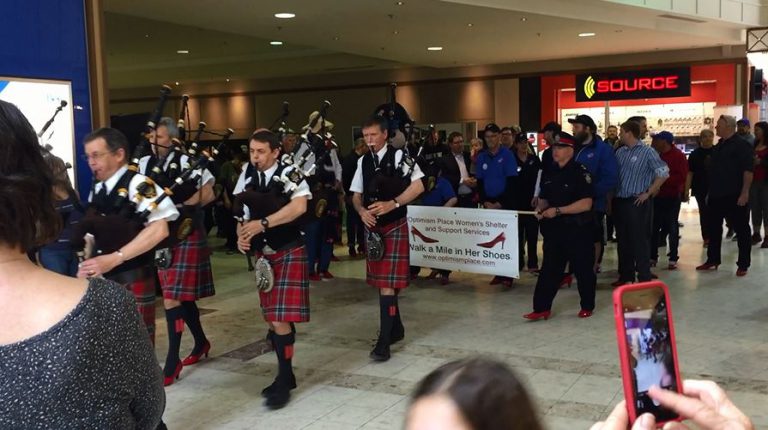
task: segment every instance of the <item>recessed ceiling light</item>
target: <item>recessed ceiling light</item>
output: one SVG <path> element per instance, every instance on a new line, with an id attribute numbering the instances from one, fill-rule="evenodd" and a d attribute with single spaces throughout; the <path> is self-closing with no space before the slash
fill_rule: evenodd
<path id="1" fill-rule="evenodd" d="M 175 85 L 178 86 L 179 84 L 178 80 L 177 82 L 176 80 Z"/>
<path id="2" fill-rule="evenodd" d="M 149 38 L 151 36 L 149 34 L 145 34 L 145 38 Z"/>
<path id="3" fill-rule="evenodd" d="M 341 38 L 339 36 L 335 36 L 333 39 L 333 40 L 337 41 Z"/>
<path id="4" fill-rule="evenodd" d="M 226 78 L 226 82 L 230 82 L 230 79 L 228 78 Z"/>
<path id="5" fill-rule="evenodd" d="M 180 54 L 188 54 L 189 52 L 189 50 L 177 50 L 177 53 Z"/>
<path id="6" fill-rule="evenodd" d="M 596 33 L 592 32 L 585 32 L 577 34 L 579 35 L 577 36 L 581 37 L 592 37 L 596 35 Z"/>
<path id="7" fill-rule="evenodd" d="M 289 13 L 285 12 L 283 13 L 277 13 L 273 15 L 277 18 L 284 19 L 290 19 L 295 17 L 296 15 L 292 13 Z"/>
<path id="8" fill-rule="evenodd" d="M 271 40 L 270 45 L 274 46 L 278 46 L 283 45 L 283 42 L 281 41 L 272 41 Z"/>
<path id="9" fill-rule="evenodd" d="M 527 18 L 525 17 L 523 17 L 519 20 L 522 22 L 526 22 L 527 20 Z"/>
<path id="10" fill-rule="evenodd" d="M 402 1 L 397 1 L 396 4 L 397 6 L 401 6 L 405 3 Z"/>
<path id="11" fill-rule="evenodd" d="M 431 46 L 426 48 L 428 49 L 426 50 L 431 51 L 439 51 L 443 50 L 443 47 L 439 46 Z"/>
<path id="12" fill-rule="evenodd" d="M 468 27 L 472 27 L 474 25 L 472 23 L 468 23 L 467 25 Z"/>
<path id="13" fill-rule="evenodd" d="M 399 34 L 399 33 L 396 29 L 394 32 L 393 30 L 393 35 L 395 35 Z"/>

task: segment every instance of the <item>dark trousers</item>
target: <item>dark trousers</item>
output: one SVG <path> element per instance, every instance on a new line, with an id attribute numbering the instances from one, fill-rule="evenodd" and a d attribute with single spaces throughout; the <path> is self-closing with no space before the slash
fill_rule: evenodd
<path id="1" fill-rule="evenodd" d="M 749 267 L 751 263 L 751 230 L 749 224 L 749 206 L 737 206 L 738 196 L 709 198 L 707 204 L 710 216 L 708 232 L 710 240 L 707 252 L 707 262 L 714 264 L 721 264 L 722 224 L 724 219 L 732 229 L 733 228 L 737 236 L 738 244 L 738 254 L 737 267 L 744 269 Z"/>
<path id="2" fill-rule="evenodd" d="M 554 299 L 559 289 L 567 262 L 571 263 L 571 267 L 577 278 L 577 284 L 580 297 L 581 309 L 594 311 L 595 303 L 596 275 L 593 270 L 594 258 L 594 249 L 593 232 L 588 225 L 582 228 L 574 225 L 567 225 L 562 218 L 542 221 L 543 245 L 543 261 L 540 274 L 535 288 L 533 302 L 534 312 L 541 312 L 550 310 Z"/>
<path id="3" fill-rule="evenodd" d="M 457 207 L 466 208 L 477 208 L 477 204 L 474 200 L 474 194 L 465 194 L 463 195 L 458 195 L 457 202 Z"/>
<path id="4" fill-rule="evenodd" d="M 226 239 L 225 247 L 229 250 L 237 250 L 237 225 L 232 213 L 233 212 L 222 205 L 220 206 L 215 206 L 214 210 L 217 226 L 220 231 Z"/>
<path id="5" fill-rule="evenodd" d="M 612 214 L 606 216 L 606 227 L 607 237 L 608 239 L 615 238 L 614 233 L 615 232 L 613 215 Z"/>
<path id="6" fill-rule="evenodd" d="M 346 203 L 346 223 L 348 247 L 350 251 L 354 249 L 356 245 L 362 249 L 364 246 L 364 226 L 360 217 L 351 203 Z"/>
<path id="7" fill-rule="evenodd" d="M 696 199 L 699 210 L 699 216 L 701 233 L 703 241 L 708 241 L 709 238 L 708 229 L 710 214 L 708 206 L 706 202 L 706 195 L 695 195 L 695 199 Z"/>
<path id="8" fill-rule="evenodd" d="M 304 225 L 305 239 L 309 275 L 328 271 L 331 259 L 333 248 L 333 242 L 328 240 L 328 229 L 332 227 L 332 223 L 328 217 L 321 219 L 314 219 Z"/>
<path id="9" fill-rule="evenodd" d="M 652 201 L 649 199 L 639 206 L 634 203 L 637 198 L 618 198 L 614 200 L 613 210 L 617 239 L 619 271 L 619 280 L 626 282 L 635 282 L 635 272 L 639 282 L 651 281 L 650 262 L 650 237 L 652 213 Z"/>
<path id="10" fill-rule="evenodd" d="M 652 260 L 658 260 L 658 248 L 660 245 L 660 237 L 669 237 L 669 262 L 676 262 L 678 259 L 679 235 L 679 228 L 678 221 L 681 203 L 680 198 L 654 197 L 653 226 L 651 237 L 651 244 L 650 251 Z"/>
<path id="11" fill-rule="evenodd" d="M 519 257 L 519 268 L 522 269 L 525 267 L 525 252 L 527 247 L 527 268 L 538 268 L 538 262 L 537 248 L 538 240 L 538 221 L 535 216 L 529 215 L 518 215 L 518 235 Z"/>

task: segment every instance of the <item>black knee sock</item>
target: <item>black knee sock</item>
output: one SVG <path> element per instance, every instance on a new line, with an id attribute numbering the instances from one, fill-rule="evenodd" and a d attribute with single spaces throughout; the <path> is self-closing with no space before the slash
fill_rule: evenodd
<path id="1" fill-rule="evenodd" d="M 170 309 L 166 309 L 165 313 L 166 317 L 169 341 L 168 350 L 165 363 L 164 372 L 164 376 L 171 376 L 175 372 L 179 359 L 179 350 L 184 327 L 183 310 L 182 306 L 178 306 Z"/>
<path id="2" fill-rule="evenodd" d="M 195 301 L 185 301 L 181 303 L 184 310 L 183 315 L 184 321 L 189 328 L 195 342 L 192 354 L 199 354 L 202 350 L 207 340 L 200 321 L 200 314 Z"/>
<path id="3" fill-rule="evenodd" d="M 394 314 L 393 316 L 393 331 L 398 332 L 403 331 L 403 326 L 400 314 L 398 299 L 397 295 L 391 297 L 393 297 Z M 390 314 L 392 313 L 390 307 Z"/>
<path id="4" fill-rule="evenodd" d="M 397 310 L 397 300 L 396 296 L 380 295 L 380 327 L 379 342 L 385 345 L 389 345 L 391 341 L 391 334 Z"/>
<path id="5" fill-rule="evenodd" d="M 275 346 L 275 350 L 278 360 L 278 375 L 277 379 L 278 383 L 283 384 L 290 385 L 292 380 L 293 371 L 292 370 L 292 359 L 294 352 L 295 335 L 291 333 L 284 335 L 280 335 L 276 333 L 273 337 Z"/>

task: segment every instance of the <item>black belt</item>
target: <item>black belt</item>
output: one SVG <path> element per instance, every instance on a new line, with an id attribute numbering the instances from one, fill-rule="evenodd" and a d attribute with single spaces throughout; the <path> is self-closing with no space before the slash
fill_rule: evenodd
<path id="1" fill-rule="evenodd" d="M 149 266 L 143 266 L 141 267 L 124 271 L 118 273 L 105 275 L 106 279 L 110 280 L 122 285 L 130 284 L 138 280 L 152 278 L 154 275 L 153 267 Z"/>

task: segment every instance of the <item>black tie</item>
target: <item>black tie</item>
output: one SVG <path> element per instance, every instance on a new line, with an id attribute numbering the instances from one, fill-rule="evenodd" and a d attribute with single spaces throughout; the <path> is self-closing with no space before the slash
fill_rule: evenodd
<path id="1" fill-rule="evenodd" d="M 259 172 L 260 187 L 263 188 L 267 187 L 266 186 L 266 178 L 264 173 L 263 172 Z"/>
<path id="2" fill-rule="evenodd" d="M 95 199 L 95 203 L 99 204 L 97 205 L 102 205 L 106 204 L 108 196 L 106 185 L 102 183 L 100 189 L 96 194 Z"/>
<path id="3" fill-rule="evenodd" d="M 378 155 L 379 154 L 374 153 L 373 156 L 373 160 L 374 168 L 377 169 L 379 168 L 379 165 L 380 161 Z"/>

